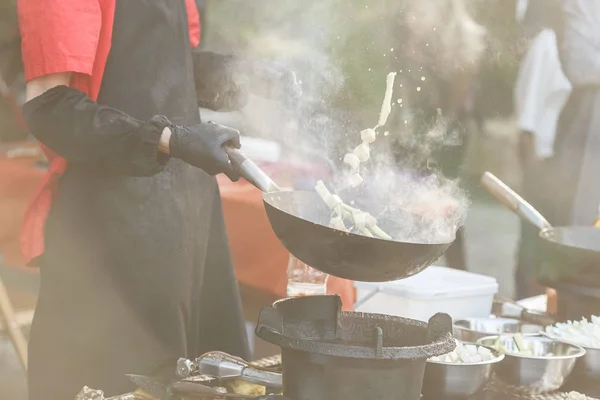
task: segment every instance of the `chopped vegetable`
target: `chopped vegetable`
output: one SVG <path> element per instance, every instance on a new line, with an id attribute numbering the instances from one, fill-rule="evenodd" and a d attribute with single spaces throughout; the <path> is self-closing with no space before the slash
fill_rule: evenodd
<path id="1" fill-rule="evenodd" d="M 463 345 L 458 339 L 456 342 L 456 348 L 451 352 L 440 356 L 432 357 L 428 360 L 449 363 L 462 363 L 462 364 L 483 362 L 486 361 L 490 361 L 496 358 L 492 351 L 485 347 L 473 345 Z"/>
<path id="2" fill-rule="evenodd" d="M 370 151 L 369 144 L 365 142 L 364 142 L 359 145 L 353 150 L 353 154 L 361 161 L 359 162 L 364 162 L 368 160 L 370 156 Z"/>
<path id="3" fill-rule="evenodd" d="M 534 343 L 526 341 L 520 333 L 516 333 L 512 338 L 516 348 L 516 352 L 510 347 L 503 346 L 500 335 L 495 341 L 492 347 L 501 352 L 507 354 L 512 354 L 526 356 L 538 356 L 551 357 L 555 355 L 553 353 L 541 354 L 536 354 Z"/>
<path id="4" fill-rule="evenodd" d="M 600 317 L 596 316 L 592 316 L 590 322 L 585 318 L 579 321 L 569 321 L 565 323 L 558 323 L 553 326 L 548 326 L 545 331 L 546 335 L 554 339 L 561 340 L 586 347 L 600 347 Z"/>
<path id="5" fill-rule="evenodd" d="M 362 130 L 361 133 L 361 140 L 365 143 L 371 144 L 372 143 L 376 140 L 376 133 L 374 129 L 369 129 Z"/>
<path id="6" fill-rule="evenodd" d="M 393 90 L 393 87 L 396 75 L 396 72 L 392 72 L 387 75 L 386 80 L 386 90 L 379 117 L 378 126 L 384 126 L 386 123 L 389 116 L 391 112 L 391 106 Z"/>
<path id="7" fill-rule="evenodd" d="M 349 165 L 352 170 L 354 171 L 358 171 L 361 160 L 354 154 L 352 153 L 348 153 L 344 156 L 343 160 L 345 164 Z"/>
<path id="8" fill-rule="evenodd" d="M 350 186 L 354 188 L 359 186 L 362 184 L 363 180 L 362 176 L 358 173 L 355 173 L 351 175 L 348 182 Z"/>
<path id="9" fill-rule="evenodd" d="M 352 231 L 346 226 L 347 221 L 351 224 L 354 231 L 368 237 L 376 237 L 389 240 L 392 238 L 377 226 L 376 218 L 369 214 L 358 209 L 345 204 L 340 197 L 331 193 L 322 181 L 318 181 L 315 186 L 315 190 L 322 199 L 332 211 L 332 216 L 329 222 L 330 227 L 347 232 Z M 356 174 L 361 181 L 363 178 Z"/>
<path id="10" fill-rule="evenodd" d="M 373 143 L 376 139 L 377 134 L 376 129 L 386 124 L 388 118 L 391 112 L 393 88 L 394 81 L 396 76 L 396 72 L 392 72 L 387 75 L 386 82 L 386 89 L 379 118 L 378 123 L 374 128 L 365 129 L 361 131 L 361 139 L 362 143 L 355 148 L 352 153 L 349 153 L 344 156 L 344 163 L 349 165 L 354 174 L 349 177 L 349 187 L 356 187 L 363 183 L 362 178 L 359 181 L 356 176 L 359 171 L 359 164 L 362 162 L 366 162 L 370 157 L 370 149 L 369 145 Z M 352 155 L 359 159 L 357 163 L 356 159 Z M 387 137 L 388 132 L 384 133 Z"/>
<path id="11" fill-rule="evenodd" d="M 338 217 L 335 217 L 330 220 L 329 226 L 335 229 L 337 229 L 343 231 L 348 231 L 348 230 L 343 221 L 342 218 Z"/>

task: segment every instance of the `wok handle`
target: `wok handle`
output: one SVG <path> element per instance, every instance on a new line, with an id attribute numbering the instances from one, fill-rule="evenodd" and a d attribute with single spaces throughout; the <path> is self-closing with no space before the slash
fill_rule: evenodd
<path id="1" fill-rule="evenodd" d="M 481 183 L 484 188 L 505 206 L 514 212 L 520 217 L 538 228 L 538 229 L 543 230 L 552 227 L 550 223 L 530 204 L 498 178 L 490 172 L 485 172 L 481 179 Z"/>
<path id="2" fill-rule="evenodd" d="M 231 163 L 241 176 L 261 191 L 267 193 L 281 190 L 271 179 L 268 175 L 253 162 L 244 155 L 240 150 L 230 146 L 224 146 L 224 149 L 228 155 Z"/>

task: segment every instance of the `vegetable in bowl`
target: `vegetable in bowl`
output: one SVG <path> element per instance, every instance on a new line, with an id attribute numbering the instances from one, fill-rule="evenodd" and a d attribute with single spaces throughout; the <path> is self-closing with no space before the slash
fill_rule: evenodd
<path id="1" fill-rule="evenodd" d="M 589 321 L 585 317 L 579 321 L 569 321 L 565 323 L 558 323 L 552 326 L 545 327 L 545 335 L 551 338 L 575 344 L 589 348 L 600 348 L 600 317 L 596 316 L 592 316 Z"/>
<path id="2" fill-rule="evenodd" d="M 473 344 L 463 343 L 456 339 L 456 347 L 452 352 L 442 355 L 429 358 L 430 359 L 427 361 L 436 362 L 462 364 L 469 364 L 494 361 L 503 355 L 494 352 L 490 349 L 484 346 Z"/>

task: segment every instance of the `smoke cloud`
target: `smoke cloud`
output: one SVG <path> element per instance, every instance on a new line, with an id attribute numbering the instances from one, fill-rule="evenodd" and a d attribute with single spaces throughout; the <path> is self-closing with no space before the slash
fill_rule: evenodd
<path id="1" fill-rule="evenodd" d="M 251 2 L 229 0 L 226 4 L 228 29 L 252 25 L 250 38 L 208 40 L 220 48 L 225 43 L 244 57 L 272 62 L 284 69 L 294 70 L 302 83 L 303 96 L 293 104 L 283 95 L 268 100 L 254 95 L 244 111 L 248 132 L 283 143 L 286 157 L 326 162 L 332 171 L 329 177 L 312 177 L 314 181 L 321 179 L 346 202 L 370 213 L 378 219 L 379 225 L 396 240 L 421 243 L 439 243 L 453 240 L 457 229 L 464 223 L 469 203 L 457 180 L 446 178 L 431 160 L 434 154 L 460 144 L 459 126 L 442 109 L 430 119 L 414 118 L 415 110 L 409 107 L 412 95 L 417 97 L 434 85 L 430 78 L 418 87 L 403 87 L 403 76 L 422 73 L 418 70 L 403 70 L 398 59 L 413 57 L 409 47 L 396 49 L 384 40 L 386 50 L 380 51 L 375 44 L 357 43 L 354 54 L 364 53 L 365 57 L 356 60 L 340 57 L 339 51 L 364 30 L 365 34 L 374 31 L 381 37 L 394 36 L 394 26 L 400 26 L 420 43 L 435 44 L 442 59 L 452 60 L 445 74 L 474 68 L 483 53 L 483 29 L 470 18 L 460 0 L 411 0 L 399 6 L 385 7 L 385 2 L 365 2 L 364 9 L 340 10 L 340 2 L 332 0 L 297 2 L 292 0 Z M 365 183 L 357 189 L 347 189 L 348 168 L 342 161 L 344 154 L 361 143 L 360 130 L 375 127 L 385 88 L 385 75 L 393 71 L 399 73 L 393 99 L 392 116 L 386 126 L 379 128 L 376 142 L 372 145 L 371 158 L 360 168 Z M 348 100 L 349 88 L 356 83 L 345 73 L 350 62 L 363 71 L 360 83 L 376 93 L 367 99 Z M 376 60 L 365 56 L 381 51 L 380 59 L 385 60 L 376 75 Z M 389 15 L 396 15 L 398 20 L 388 25 Z M 366 101 L 370 104 L 365 107 L 356 107 Z M 237 71 L 241 76 L 248 71 Z"/>

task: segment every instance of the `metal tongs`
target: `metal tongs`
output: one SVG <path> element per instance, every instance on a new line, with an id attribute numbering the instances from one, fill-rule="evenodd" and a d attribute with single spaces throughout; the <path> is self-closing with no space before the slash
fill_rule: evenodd
<path id="1" fill-rule="evenodd" d="M 282 388 L 282 374 L 253 366 L 241 358 L 235 357 L 226 353 L 214 351 L 216 352 L 209 352 L 193 360 L 189 360 L 184 358 L 180 358 L 177 363 L 177 376 L 184 379 L 196 375 L 205 375 L 220 379 L 237 379 L 272 388 Z"/>

